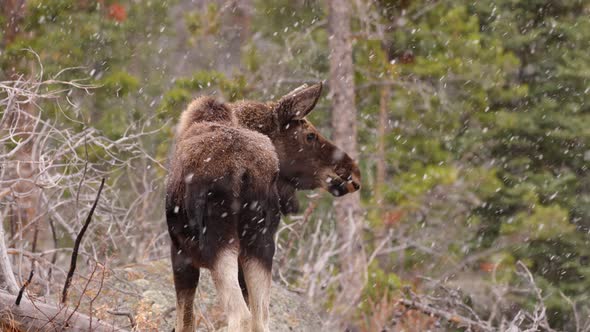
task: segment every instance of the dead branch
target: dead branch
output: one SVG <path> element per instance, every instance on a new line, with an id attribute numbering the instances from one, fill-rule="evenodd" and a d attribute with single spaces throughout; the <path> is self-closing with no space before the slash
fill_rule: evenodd
<path id="1" fill-rule="evenodd" d="M 63 306 L 57 306 L 40 302 L 34 303 L 25 296 L 18 307 L 15 303 L 16 297 L 4 291 L 0 291 L 0 322 L 0 326 L 13 326 L 16 322 L 17 331 L 88 331 L 99 332 L 126 331 L 104 322 L 95 320 L 91 323 L 91 319 L 89 316 L 76 312 L 71 308 Z"/>
<path id="2" fill-rule="evenodd" d="M 22 297 L 26 288 L 31 282 L 34 275 L 34 269 L 31 269 L 29 276 L 25 283 L 24 282 L 17 296 L 15 303 L 17 306 L 20 304 Z"/>
<path id="3" fill-rule="evenodd" d="M 541 289 L 537 285 L 531 272 L 522 261 L 518 261 L 516 264 L 518 274 L 529 283 L 529 285 L 537 300 L 536 306 L 532 313 L 533 314 L 524 313 L 524 317 L 528 318 L 531 322 L 531 327 L 524 332 L 541 330 L 548 331 L 555 331 L 550 326 L 547 317 L 547 311 Z"/>
<path id="4" fill-rule="evenodd" d="M 17 294 L 19 290 L 16 280 L 13 273 L 11 263 L 8 257 L 7 248 L 4 239 L 4 232 L 2 223 L 0 222 L 0 288 L 6 290 L 12 294 Z M 0 211 L 0 221 L 4 219 Z"/>
<path id="5" fill-rule="evenodd" d="M 126 316 L 129 320 L 132 328 L 134 328 L 136 327 L 136 323 L 132 313 L 128 311 L 117 311 L 107 310 L 107 313 L 117 316 Z"/>
<path id="6" fill-rule="evenodd" d="M 76 304 L 72 313 L 67 319 L 69 322 L 69 320 L 73 314 L 73 313 L 77 312 L 82 302 L 83 297 L 86 293 L 88 289 L 88 287 L 92 281 L 95 273 L 98 267 L 98 263 L 96 263 L 89 277 L 86 282 L 79 298 Z M 90 327 L 92 324 L 92 316 L 90 316 Z M 90 310 L 90 315 L 92 315 L 92 313 Z"/>
<path id="7" fill-rule="evenodd" d="M 61 302 L 65 303 L 67 299 L 67 292 L 71 282 L 74 272 L 76 268 L 76 264 L 79 248 L 83 237 L 92 219 L 92 216 L 96 207 L 105 182 L 105 178 L 102 179 L 96 198 L 92 207 L 83 226 L 75 240 L 74 249 L 71 257 L 71 261 L 70 268 L 68 272 L 62 293 L 62 298 Z"/>
<path id="8" fill-rule="evenodd" d="M 102 265 L 104 266 L 101 266 L 102 270 L 101 279 L 100 278 L 99 288 L 96 293 L 94 297 L 90 300 L 89 307 L 90 317 L 92 318 L 93 306 L 95 301 L 98 297 L 102 291 L 104 285 L 104 281 L 106 273 L 106 266 Z M 96 262 L 96 266 L 100 265 L 98 264 L 100 263 Z M 92 321 L 89 323 L 92 324 Z"/>
<path id="9" fill-rule="evenodd" d="M 304 212 L 301 223 L 299 224 L 299 228 L 303 228 L 308 222 L 312 214 L 317 207 L 320 195 L 316 197 L 308 203 L 308 205 Z M 296 237 L 291 235 L 289 241 L 283 250 L 284 254 L 278 266 L 285 266 L 287 260 L 295 242 Z M 292 230 L 291 233 L 298 233 L 297 230 Z M 300 234 L 297 238 L 301 238 Z M 278 239 L 278 234 L 277 237 Z"/>
<path id="10" fill-rule="evenodd" d="M 54 223 L 51 217 L 48 218 L 48 219 L 50 227 L 52 233 L 52 237 L 54 246 L 54 250 L 58 248 L 58 243 L 57 236 Z M 49 285 L 51 283 L 52 275 L 53 268 L 50 266 L 48 270 L 47 277 L 47 281 Z M 57 260 L 57 252 L 56 250 L 53 254 L 51 261 L 52 265 L 56 265 L 55 264 Z"/>
<path id="11" fill-rule="evenodd" d="M 434 316 L 440 319 L 442 319 L 458 327 L 465 328 L 472 330 L 479 331 L 488 332 L 496 331 L 493 327 L 484 322 L 479 322 L 466 317 L 463 317 L 455 313 L 450 312 L 435 308 L 421 302 L 404 299 L 400 299 L 398 303 L 410 309 L 414 309 L 419 311 L 427 315 Z"/>

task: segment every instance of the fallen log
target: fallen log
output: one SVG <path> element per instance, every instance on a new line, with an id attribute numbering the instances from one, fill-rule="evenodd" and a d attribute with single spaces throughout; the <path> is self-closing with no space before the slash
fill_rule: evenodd
<path id="1" fill-rule="evenodd" d="M 4 291 L 0 291 L 0 330 L 5 331 L 34 331 L 53 332 L 82 331 L 105 332 L 122 332 L 126 331 L 97 318 L 80 313 L 74 311 L 74 308 L 70 306 L 32 301 L 26 296 L 22 299 L 19 305 L 15 305 L 16 296 Z"/>

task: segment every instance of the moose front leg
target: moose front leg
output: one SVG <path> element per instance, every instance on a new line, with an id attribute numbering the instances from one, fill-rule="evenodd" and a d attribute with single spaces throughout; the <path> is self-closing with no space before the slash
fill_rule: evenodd
<path id="1" fill-rule="evenodd" d="M 193 306 L 196 288 L 197 287 L 200 273 L 199 269 L 193 266 L 191 258 L 185 253 L 177 249 L 172 245 L 171 252 L 174 281 L 176 296 L 176 317 L 175 332 L 195 332 L 195 320 Z"/>
<path id="2" fill-rule="evenodd" d="M 291 184 L 284 180 L 279 179 L 277 182 L 277 186 L 280 205 L 280 210 L 283 215 L 293 214 L 298 212 L 300 208 L 298 200 L 296 195 L 296 191 L 295 187 Z"/>

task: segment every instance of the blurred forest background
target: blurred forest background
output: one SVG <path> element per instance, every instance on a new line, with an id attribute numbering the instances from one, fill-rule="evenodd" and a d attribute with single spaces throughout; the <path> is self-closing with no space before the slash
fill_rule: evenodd
<path id="1" fill-rule="evenodd" d="M 75 238 L 94 200 L 102 177 L 108 179 L 80 250 L 82 274 L 99 263 L 111 267 L 166 258 L 169 250 L 163 210 L 167 157 L 173 142 L 174 125 L 188 101 L 201 94 L 214 94 L 227 101 L 246 99 L 271 100 L 302 84 L 327 80 L 327 91 L 310 118 L 328 138 L 344 112 L 356 119 L 356 152 L 363 174 L 359 213 L 351 222 L 334 215 L 333 197 L 320 191 L 301 193 L 302 214 L 282 218 L 273 274 L 276 283 L 303 295 L 328 323 L 360 331 L 401 330 L 541 330 L 590 331 L 590 2 L 582 0 L 343 0 L 211 1 L 189 0 L 2 0 L 0 20 L 0 217 L 4 230 L 4 243 L 19 287 L 37 263 L 36 287 L 28 291 L 43 295 L 59 294 Z M 331 53 L 348 51 L 335 49 L 334 34 L 345 35 L 353 63 L 354 103 L 352 109 L 333 109 Z M 344 21 L 331 18 L 336 8 L 345 8 Z M 350 28 L 333 31 L 340 23 Z"/>

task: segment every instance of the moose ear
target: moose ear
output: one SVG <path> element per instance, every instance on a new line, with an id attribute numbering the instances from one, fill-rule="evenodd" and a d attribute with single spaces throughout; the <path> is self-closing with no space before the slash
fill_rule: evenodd
<path id="1" fill-rule="evenodd" d="M 280 123 L 284 124 L 291 120 L 300 119 L 304 118 L 315 106 L 322 92 L 322 82 L 308 87 L 307 85 L 301 86 L 284 96 L 279 100 L 277 110 Z"/>

